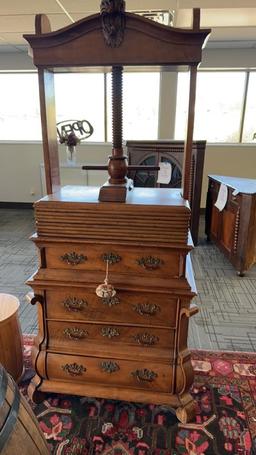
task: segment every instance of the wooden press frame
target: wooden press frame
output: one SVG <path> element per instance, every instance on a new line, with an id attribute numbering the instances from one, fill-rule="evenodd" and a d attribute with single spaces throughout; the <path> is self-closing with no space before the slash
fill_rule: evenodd
<path id="1" fill-rule="evenodd" d="M 43 145 L 46 185 L 47 194 L 52 194 L 60 188 L 60 175 L 56 126 L 54 78 L 54 71 L 77 71 L 86 70 L 86 67 L 137 66 L 167 66 L 188 65 L 190 70 L 190 83 L 187 130 L 184 149 L 183 176 L 182 189 L 184 198 L 189 199 L 192 149 L 194 122 L 194 114 L 196 90 L 197 68 L 201 61 L 203 45 L 211 29 L 200 29 L 200 9 L 193 9 L 193 29 L 182 29 L 165 26 L 131 13 L 125 13 L 125 22 L 124 37 L 122 43 L 116 47 L 111 47 L 106 44 L 102 31 L 102 14 L 91 15 L 71 25 L 57 31 L 51 32 L 50 22 L 45 14 L 36 15 L 35 26 L 36 35 L 24 35 L 25 39 L 29 42 L 34 64 L 38 69 Z"/>

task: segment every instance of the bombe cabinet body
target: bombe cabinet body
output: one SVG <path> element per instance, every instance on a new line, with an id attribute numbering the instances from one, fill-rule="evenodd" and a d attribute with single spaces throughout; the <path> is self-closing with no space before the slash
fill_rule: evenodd
<path id="1" fill-rule="evenodd" d="M 64 187 L 60 192 L 42 199 L 35 204 L 37 232 L 33 239 L 40 252 L 40 268 L 28 283 L 35 292 L 34 302 L 39 303 L 39 333 L 36 339 L 33 356 L 36 375 L 29 389 L 36 400 L 40 392 L 60 392 L 145 402 L 164 403 L 179 409 L 178 413 L 186 414 L 185 421 L 191 416 L 193 401 L 188 391 L 193 379 L 193 373 L 187 343 L 188 319 L 197 309 L 190 304 L 195 292 L 189 253 L 192 247 L 188 234 L 190 212 L 188 204 L 180 195 L 180 190 L 160 189 L 145 189 L 135 188 L 124 205 L 100 203 L 97 199 L 99 188 L 73 187 Z M 109 279 L 118 293 L 112 298 L 101 298 L 96 295 L 95 289 L 105 279 L 106 261 L 109 260 Z"/>

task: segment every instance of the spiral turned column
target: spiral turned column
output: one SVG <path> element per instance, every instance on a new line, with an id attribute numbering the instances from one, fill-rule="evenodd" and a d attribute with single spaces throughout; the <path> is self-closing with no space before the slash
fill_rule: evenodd
<path id="1" fill-rule="evenodd" d="M 122 95 L 123 87 L 123 66 L 114 66 L 112 69 L 112 156 L 109 157 L 108 170 L 110 176 L 109 181 L 110 184 L 122 184 L 126 183 L 127 167 L 127 157 L 123 155 L 122 141 L 123 137 L 123 99 Z"/>

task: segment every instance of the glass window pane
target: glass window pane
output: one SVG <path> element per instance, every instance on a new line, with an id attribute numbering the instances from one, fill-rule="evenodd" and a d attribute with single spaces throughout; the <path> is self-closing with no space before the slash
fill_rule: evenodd
<path id="1" fill-rule="evenodd" d="M 199 72 L 198 75 L 196 101 L 194 139 L 205 139 L 209 142 L 228 142 L 230 143 L 239 142 L 240 126 L 244 91 L 245 77 L 245 72 Z M 176 121 L 175 138 L 180 139 L 185 137 L 186 119 L 188 103 L 188 90 L 189 78 L 188 74 L 181 74 L 182 77 L 178 84 L 178 88 L 177 101 L 178 105 Z M 178 80 L 181 78 L 179 74 Z"/>
<path id="2" fill-rule="evenodd" d="M 158 121 L 159 99 L 159 85 L 160 77 L 159 73 L 123 73 L 123 136 L 124 140 L 157 139 L 158 135 Z M 107 79 L 108 115 L 108 141 L 112 142 L 112 114 L 111 91 L 111 76 L 109 73 Z"/>
<path id="3" fill-rule="evenodd" d="M 41 131 L 41 126 L 39 102 L 38 81 L 37 74 L 0 74 L 0 140 L 41 140 L 42 136 Z"/>
<path id="4" fill-rule="evenodd" d="M 175 139 L 179 140 L 183 140 L 186 136 L 187 118 L 188 109 L 189 89 L 189 74 L 185 72 L 178 73 L 177 94 L 176 110 L 175 123 L 175 131 L 174 135 Z"/>
<path id="5" fill-rule="evenodd" d="M 244 124 L 243 135 L 243 139 L 242 137 L 243 142 L 256 142 L 256 72 L 252 72 L 249 77 L 249 81 L 247 98 L 245 115 Z"/>
<path id="6" fill-rule="evenodd" d="M 104 74 L 67 73 L 55 75 L 55 86 L 56 108 L 56 113 L 57 123 L 66 120 L 88 120 L 93 127 L 94 132 L 86 141 L 99 142 L 104 141 Z"/>

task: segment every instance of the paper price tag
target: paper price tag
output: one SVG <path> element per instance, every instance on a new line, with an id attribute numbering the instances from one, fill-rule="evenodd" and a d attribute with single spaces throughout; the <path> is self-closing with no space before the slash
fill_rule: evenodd
<path id="1" fill-rule="evenodd" d="M 169 184 L 171 180 L 172 174 L 172 167 L 170 163 L 168 162 L 163 162 L 159 164 L 160 168 L 160 169 L 158 172 L 157 184 L 158 183 L 165 184 Z"/>
<path id="2" fill-rule="evenodd" d="M 221 184 L 219 190 L 217 199 L 214 205 L 217 207 L 219 211 L 222 211 L 224 208 L 227 202 L 228 194 L 228 190 L 226 185 L 225 184 Z"/>

